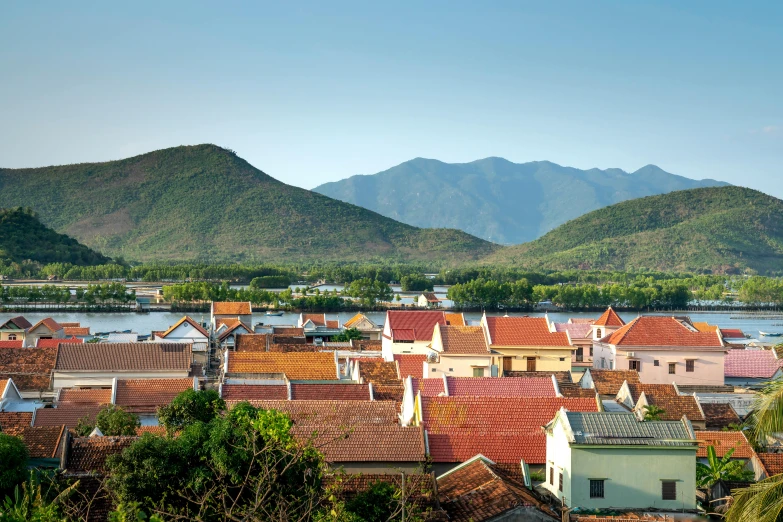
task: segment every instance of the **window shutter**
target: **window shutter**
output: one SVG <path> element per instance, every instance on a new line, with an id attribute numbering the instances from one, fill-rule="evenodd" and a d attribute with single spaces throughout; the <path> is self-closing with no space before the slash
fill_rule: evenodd
<path id="1" fill-rule="evenodd" d="M 676 500 L 676 481 L 662 481 L 662 500 Z"/>

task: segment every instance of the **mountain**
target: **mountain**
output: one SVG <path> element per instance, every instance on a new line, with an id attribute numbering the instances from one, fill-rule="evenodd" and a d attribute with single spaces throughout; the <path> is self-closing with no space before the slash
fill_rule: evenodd
<path id="1" fill-rule="evenodd" d="M 464 164 L 450 164 L 430 159 L 417 158 L 377 174 L 356 176 L 315 187 L 316 192 L 369 209 L 396 220 L 418 227 L 446 227 L 459 229 L 487 240 L 502 244 L 516 244 L 534 240 L 559 225 L 593 210 L 626 200 L 680 190 L 709 186 L 723 186 L 728 184 L 712 180 L 694 180 L 668 173 L 651 164 L 632 173 L 617 169 L 601 170 L 597 169 L 583 170 L 561 166 L 547 161 L 516 164 L 501 158 L 488 158 Z"/>
<path id="2" fill-rule="evenodd" d="M 196 145 L 165 149 L 123 160 L 28 169 L 0 169 L 0 206 L 30 206 L 47 225 L 109 255 L 142 261 L 189 260 L 211 261 L 354 260 L 379 259 L 419 260 L 434 259 L 473 259 L 492 252 L 497 246 L 456 230 L 424 230 L 400 223 L 365 209 L 277 181 L 227 150 L 213 145 Z"/>
<path id="3" fill-rule="evenodd" d="M 679 271 L 735 273 L 747 268 L 766 274 L 782 273 L 783 269 L 783 201 L 754 190 L 734 186 L 694 189 L 627 201 L 594 211 L 564 224 L 535 241 L 522 245 L 506 248 L 487 258 L 487 263 L 509 263 L 534 269 L 550 269 L 555 270 L 581 268 L 616 270 L 653 269 L 665 271 Z"/>
<path id="4" fill-rule="evenodd" d="M 60 234 L 44 226 L 30 209 L 14 208 L 10 209 L 0 209 L 0 265 L 28 260 L 37 261 L 41 263 L 69 263 L 77 265 L 93 265 L 107 263 L 110 259 L 92 250 L 66 235 Z"/>

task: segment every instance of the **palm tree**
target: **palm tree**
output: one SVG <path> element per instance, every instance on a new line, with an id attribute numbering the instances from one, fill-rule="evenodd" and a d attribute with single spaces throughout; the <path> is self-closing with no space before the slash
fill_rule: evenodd
<path id="1" fill-rule="evenodd" d="M 775 475 L 743 489 L 732 491 L 733 499 L 725 517 L 726 522 L 776 522 L 783 519 L 783 475 Z M 750 428 L 751 440 L 755 445 L 765 445 L 767 435 L 783 432 L 783 379 L 778 379 L 769 383 L 757 396 L 753 411 L 746 422 Z"/>
<path id="2" fill-rule="evenodd" d="M 708 464 L 697 463 L 696 474 L 698 487 L 709 487 L 720 480 L 751 481 L 754 476 L 754 472 L 745 468 L 745 461 L 741 460 L 736 460 L 732 461 L 731 457 L 734 452 L 734 448 L 728 450 L 722 458 L 717 457 L 714 446 L 711 445 L 707 447 Z"/>
<path id="3" fill-rule="evenodd" d="M 644 414 L 643 421 L 654 421 L 661 420 L 661 418 L 665 413 L 665 409 L 662 408 L 655 405 L 648 405 L 644 407 Z"/>

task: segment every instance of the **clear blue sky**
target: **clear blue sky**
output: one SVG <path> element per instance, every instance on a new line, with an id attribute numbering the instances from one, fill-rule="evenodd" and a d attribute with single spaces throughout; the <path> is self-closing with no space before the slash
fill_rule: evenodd
<path id="1" fill-rule="evenodd" d="M 713 177 L 783 197 L 783 2 L 692 1 L 456 2 L 142 2 L 0 2 L 0 167 L 21 167 L 117 159 L 171 146 L 209 142 L 234 149 L 249 162 L 282 181 L 307 188 L 355 174 L 378 172 L 419 155 L 457 163 L 495 155 L 517 162 L 545 159 L 569 166 L 636 169 L 650 163 L 691 178 Z"/>

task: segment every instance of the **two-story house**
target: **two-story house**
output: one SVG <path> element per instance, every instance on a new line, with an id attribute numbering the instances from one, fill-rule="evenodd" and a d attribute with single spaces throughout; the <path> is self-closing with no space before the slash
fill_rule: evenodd
<path id="1" fill-rule="evenodd" d="M 510 371 L 570 371 L 572 354 L 575 350 L 567 332 L 551 332 L 548 319 L 543 317 L 498 317 L 484 315 L 481 320 L 481 326 L 484 331 L 489 349 L 502 355 L 502 370 L 504 374 Z"/>
<path id="2" fill-rule="evenodd" d="M 447 326 L 446 314 L 441 311 L 420 311 L 388 310 L 382 336 L 382 351 L 384 359 L 388 361 L 393 360 L 393 354 L 432 354 L 431 344 L 434 330 L 436 324 Z"/>

